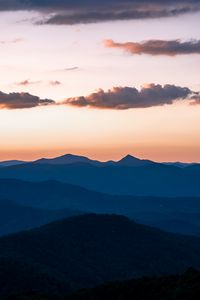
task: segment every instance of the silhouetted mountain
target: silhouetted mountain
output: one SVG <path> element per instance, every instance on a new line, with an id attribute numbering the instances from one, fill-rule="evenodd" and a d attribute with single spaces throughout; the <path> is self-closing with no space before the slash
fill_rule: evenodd
<path id="1" fill-rule="evenodd" d="M 120 166 L 128 166 L 132 167 L 141 166 L 152 164 L 157 164 L 154 162 L 149 160 L 145 160 L 139 159 L 130 155 L 128 155 L 126 156 L 117 162 L 116 161 L 115 165 Z"/>
<path id="2" fill-rule="evenodd" d="M 18 165 L 26 163 L 26 162 L 18 160 L 7 160 L 9 161 L 4 161 L 0 162 L 0 167 L 6 167 Z"/>
<path id="3" fill-rule="evenodd" d="M 158 275 L 181 272 L 191 266 L 200 268 L 200 239 L 187 236 L 181 236 L 167 233 L 148 227 L 137 224 L 122 216 L 92 215 L 86 215 L 84 216 L 74 217 L 52 223 L 37 229 L 1 238 L 0 241 L 0 270 L 2 270 L 2 264 L 5 264 L 4 260 L 13 262 L 13 266 L 9 264 L 9 272 L 4 272 L 0 279 L 0 296 L 4 293 L 14 293 L 17 289 L 18 281 L 20 281 L 20 292 L 27 291 L 27 282 L 31 282 L 33 274 L 26 269 L 34 267 L 38 274 L 43 274 L 43 282 L 45 279 L 45 273 L 50 278 L 55 278 L 66 284 L 67 289 L 77 289 L 83 287 L 91 287 L 112 280 L 122 280 L 145 275 Z M 15 285 L 15 289 L 11 289 L 14 278 L 23 276 L 23 282 L 18 278 Z M 37 280 L 34 286 L 34 290 L 41 292 L 42 288 L 40 283 L 37 287 Z M 43 291 L 46 292 L 46 285 Z"/>
<path id="4" fill-rule="evenodd" d="M 142 160 L 137 158 L 130 155 L 125 156 L 125 157 L 118 161 L 112 161 L 102 162 L 95 160 L 93 160 L 83 156 L 79 156 L 70 154 L 67 154 L 62 156 L 50 159 L 43 158 L 36 161 L 33 163 L 46 164 L 52 164 L 56 165 L 63 164 L 73 164 L 82 163 L 89 164 L 97 166 L 105 166 L 109 165 L 122 166 L 142 166 L 148 164 L 154 163 L 154 162 L 147 160 Z"/>
<path id="5" fill-rule="evenodd" d="M 90 164 L 82 163 L 58 165 L 31 163 L 27 164 L 4 168 L 0 168 L 0 178 L 15 178 L 32 181 L 55 180 L 66 182 L 105 193 L 126 195 L 143 196 L 179 197 L 194 196 L 200 196 L 200 187 L 199 183 L 200 177 L 200 167 L 192 167 L 182 168 L 160 164 L 150 164 L 134 167 L 113 165 L 101 166 L 101 167 Z"/>
<path id="6" fill-rule="evenodd" d="M 51 210 L 56 210 L 56 217 L 61 217 L 66 216 L 70 213 L 76 214 L 79 212 L 87 212 L 117 214 L 125 215 L 135 220 L 140 223 L 157 227 L 168 231 L 186 234 L 200 235 L 200 198 L 188 198 L 184 197 L 176 198 L 138 197 L 128 196 L 114 196 L 92 191 L 76 186 L 54 181 L 40 182 L 27 182 L 11 179 L 0 179 L 0 199 L 10 199 L 21 206 L 25 206 L 28 211 L 24 215 L 22 222 L 24 227 L 23 220 L 30 221 L 36 217 L 35 211 L 33 211 L 33 218 L 31 218 L 31 207 L 40 209 L 40 216 L 47 214 L 48 218 Z M 16 210 L 15 218 L 20 221 L 21 214 L 20 210 Z M 67 211 L 57 213 L 57 210 L 64 210 L 63 209 Z M 4 215 L 2 211 L 2 220 Z M 19 212 L 19 217 L 16 216 Z M 52 213 L 54 218 L 54 211 Z"/>
<path id="7" fill-rule="evenodd" d="M 70 154 L 67 154 L 65 155 L 54 158 L 43 158 L 36 161 L 33 163 L 46 164 L 51 164 L 55 165 L 66 164 L 87 163 L 96 165 L 100 165 L 102 163 L 96 160 L 92 160 L 88 158 L 83 156 L 79 156 Z"/>
<path id="8" fill-rule="evenodd" d="M 38 209 L 30 207 L 25 207 L 11 201 L 5 200 L 0 200 L 0 236 L 29 229 L 43 225 L 56 220 L 76 215 L 81 213 L 66 209 L 60 210 L 46 210 Z"/>
<path id="9" fill-rule="evenodd" d="M 20 295 L 20 300 L 24 299 L 21 294 L 28 293 L 32 294 L 32 293 L 36 294 L 44 293 L 48 295 L 52 295 L 56 294 L 63 295 L 71 291 L 71 287 L 69 287 L 66 281 L 63 281 L 61 276 L 57 276 L 56 271 L 55 274 L 50 273 L 46 267 L 38 265 L 34 263 L 27 263 L 21 259 L 16 259 L 13 257 L 0 256 L 0 299 L 7 299 L 8 296 L 17 294 Z"/>
<path id="10" fill-rule="evenodd" d="M 24 294 L 20 294 L 7 298 L 7 300 L 76 300 L 100 300 L 105 299 L 114 300 L 118 299 L 119 300 L 161 300 L 199 300 L 200 296 L 200 272 L 190 267 L 183 275 L 176 275 L 157 277 L 135 279 L 124 281 L 120 281 L 112 282 L 90 289 L 83 289 L 71 295 L 67 295 L 62 298 L 62 293 L 59 297 L 53 296 L 43 295 L 39 295 L 33 292 L 31 292 Z"/>

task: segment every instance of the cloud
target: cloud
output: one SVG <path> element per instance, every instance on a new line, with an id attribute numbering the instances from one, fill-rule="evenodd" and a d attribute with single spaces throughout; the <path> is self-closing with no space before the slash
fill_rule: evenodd
<path id="1" fill-rule="evenodd" d="M 41 81 L 31 81 L 28 79 L 21 81 L 16 83 L 16 85 L 21 86 L 25 86 L 23 87 L 28 86 L 38 84 L 44 83 Z M 60 81 L 56 80 L 52 80 L 48 81 L 48 84 L 52 86 L 57 86 L 62 84 Z"/>
<path id="2" fill-rule="evenodd" d="M 170 105 L 177 101 L 187 100 L 189 104 L 194 105 L 200 104 L 200 92 L 195 92 L 188 88 L 174 85 L 158 85 L 151 83 L 153 84 L 146 84 L 139 90 L 134 87 L 115 87 L 106 91 L 100 89 L 93 93 L 87 96 L 84 96 L 68 98 L 61 102 L 56 102 L 51 99 L 41 99 L 40 97 L 32 95 L 28 93 L 11 93 L 7 94 L 0 91 L 0 109 L 6 108 L 7 109 L 18 109 L 31 108 L 39 106 L 55 105 L 70 105 L 78 107 L 87 107 L 103 109 L 110 109 L 123 110 L 137 108 L 145 108 L 157 106 Z"/>
<path id="3" fill-rule="evenodd" d="M 105 109 L 115 109 L 122 110 L 134 108 L 144 108 L 156 106 L 160 106 L 168 104 L 173 104 L 175 101 L 188 99 L 191 100 L 191 98 L 195 93 L 186 87 L 181 87 L 173 85 L 164 85 L 164 86 L 153 84 L 149 84 L 144 86 L 139 90 L 133 87 L 115 87 L 107 91 L 101 89 L 85 97 L 83 96 L 71 98 L 66 99 L 62 104 L 71 105 L 79 107 L 91 107 Z"/>
<path id="4" fill-rule="evenodd" d="M 56 80 L 53 80 L 49 81 L 49 84 L 53 86 L 57 86 L 62 84 L 60 81 Z"/>
<path id="5" fill-rule="evenodd" d="M 80 69 L 78 68 L 80 67 L 75 66 L 73 67 L 69 67 L 63 68 L 52 70 L 52 72 L 72 72 Z"/>
<path id="6" fill-rule="evenodd" d="M 200 105 L 200 92 L 195 92 L 193 96 L 191 98 L 192 101 L 189 103 L 192 105 Z"/>
<path id="7" fill-rule="evenodd" d="M 46 24 L 47 25 L 66 25 L 85 24 L 96 23 L 110 21 L 115 21 L 119 20 L 123 21 L 127 20 L 148 19 L 175 16 L 182 14 L 188 13 L 193 11 L 193 7 L 185 7 L 175 8 L 169 9 L 160 7 L 155 9 L 150 8 L 142 9 L 132 9 L 127 8 L 127 10 L 120 10 L 96 11 L 92 11 L 68 13 L 57 13 L 36 23 L 42 25 Z"/>
<path id="8" fill-rule="evenodd" d="M 200 54 L 200 40 L 192 40 L 184 42 L 178 39 L 176 40 L 148 40 L 140 43 L 134 42 L 117 43 L 110 39 L 111 40 L 106 40 L 104 41 L 104 45 L 109 48 L 116 48 L 121 49 L 131 54 L 147 54 L 156 56 L 157 55 L 162 55 L 173 56 L 187 54 Z"/>
<path id="9" fill-rule="evenodd" d="M 11 44 L 15 44 L 19 43 L 24 42 L 24 39 L 22 38 L 14 38 L 16 39 L 8 40 L 0 40 L 0 44 L 2 45 Z"/>
<path id="10" fill-rule="evenodd" d="M 55 101 L 54 101 L 50 99 L 40 99 L 39 97 L 31 95 L 32 94 L 26 93 L 11 93 L 7 94 L 2 92 L 0 92 L 0 109 L 4 108 L 11 109 L 16 109 L 31 108 L 39 106 L 43 106 L 55 104 Z"/>
<path id="11" fill-rule="evenodd" d="M 64 71 L 74 71 L 80 69 L 77 67 L 67 67 L 69 68 L 65 68 Z"/>
<path id="12" fill-rule="evenodd" d="M 200 9 L 200 1 L 198 0 L 139 0 L 78 0 L 74 1 L 70 0 L 27 0 L 0 0 L 0 10 L 23 10 L 38 11 L 44 13 L 44 19 L 39 22 L 41 24 L 67 24 L 92 23 L 108 21 L 153 18 L 167 17 L 196 11 Z"/>
<path id="13" fill-rule="evenodd" d="M 28 79 L 21 81 L 16 83 L 17 85 L 22 86 L 27 86 L 41 83 L 41 81 L 31 81 Z"/>

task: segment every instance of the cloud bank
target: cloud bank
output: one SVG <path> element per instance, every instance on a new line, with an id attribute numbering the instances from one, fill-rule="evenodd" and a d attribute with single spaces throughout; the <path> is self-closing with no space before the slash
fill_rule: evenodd
<path id="1" fill-rule="evenodd" d="M 26 10 L 43 12 L 48 17 L 41 20 L 40 24 L 66 24 L 93 23 L 106 21 L 138 19 L 155 18 L 174 16 L 182 14 L 196 11 L 200 9 L 200 0 L 174 0 L 176 1 L 168 0 L 106 0 L 78 0 L 74 1 L 70 0 L 16 0 L 0 0 L 0 10 L 4 11 L 21 10 Z"/>
<path id="2" fill-rule="evenodd" d="M 168 104 L 173 104 L 175 101 L 189 99 L 194 96 L 194 92 L 186 87 L 181 87 L 173 85 L 164 85 L 164 86 L 153 84 L 148 84 L 143 87 L 139 90 L 133 87 L 115 87 L 107 91 L 100 89 L 96 92 L 89 95 L 85 97 L 83 96 L 71 98 L 66 99 L 62 104 L 72 105 L 79 107 L 89 107 L 105 109 L 115 109 L 122 110 L 134 108 L 146 108 L 156 106 L 160 106 Z"/>
<path id="3" fill-rule="evenodd" d="M 39 106 L 56 105 L 70 105 L 78 107 L 87 107 L 103 109 L 110 109 L 123 110 L 141 108 L 147 108 L 157 106 L 170 105 L 177 101 L 187 100 L 189 104 L 194 105 L 200 104 L 200 92 L 195 92 L 188 88 L 174 85 L 163 85 L 153 84 L 146 84 L 139 90 L 134 87 L 115 87 L 106 91 L 100 89 L 93 93 L 87 96 L 84 96 L 68 98 L 61 102 L 56 102 L 50 99 L 42 99 L 37 96 L 32 95 L 28 93 L 13 93 L 7 94 L 0 91 L 0 109 L 18 109 L 31 108 Z"/>
<path id="4" fill-rule="evenodd" d="M 163 55 L 172 56 L 188 54 L 200 54 L 200 40 L 192 40 L 184 42 L 178 39 L 176 40 L 168 40 L 170 41 L 162 40 L 148 40 L 140 43 L 134 42 L 117 43 L 110 39 L 111 40 L 106 40 L 104 41 L 104 45 L 109 48 L 116 48 L 124 50 L 124 51 L 134 55 L 135 54 L 147 54 L 155 56 L 158 55 Z"/>
<path id="5" fill-rule="evenodd" d="M 85 24 L 96 23 L 109 21 L 113 21 L 122 20 L 120 21 L 139 19 L 147 19 L 167 17 L 172 16 L 176 16 L 185 13 L 192 12 L 192 8 L 188 7 L 178 8 L 169 9 L 163 8 L 155 9 L 134 9 L 120 10 L 97 11 L 79 12 L 71 13 L 65 12 L 67 13 L 61 13 L 55 14 L 46 19 L 46 18 L 36 23 L 42 25 L 42 24 L 53 25 L 66 25 Z"/>
<path id="6" fill-rule="evenodd" d="M 7 94 L 2 92 L 0 92 L 0 109 L 4 108 L 9 109 L 18 109 L 31 108 L 39 106 L 43 106 L 55 104 L 55 101 L 54 101 L 50 99 L 40 99 L 39 97 L 31 95 L 32 94 L 26 93 L 11 93 Z"/>

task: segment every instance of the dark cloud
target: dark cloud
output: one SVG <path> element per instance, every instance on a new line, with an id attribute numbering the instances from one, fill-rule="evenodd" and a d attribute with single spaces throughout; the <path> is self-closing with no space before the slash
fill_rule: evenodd
<path id="1" fill-rule="evenodd" d="M 195 92 L 193 96 L 191 98 L 192 101 L 189 103 L 192 105 L 200 105 L 200 92 Z"/>
<path id="2" fill-rule="evenodd" d="M 173 85 L 164 85 L 164 86 L 152 84 L 149 84 L 144 86 L 141 90 L 139 90 L 133 87 L 115 87 L 107 91 L 100 89 L 96 92 L 89 95 L 85 97 L 84 96 L 66 99 L 62 104 L 67 104 L 80 107 L 85 107 L 85 106 L 97 108 L 108 109 L 121 109 L 140 108 L 144 108 L 156 106 L 161 106 L 167 104 L 172 104 L 178 100 L 190 99 L 195 93 L 186 87 L 181 87 Z"/>
<path id="3" fill-rule="evenodd" d="M 127 8 L 127 10 L 119 10 L 97 11 L 93 11 L 66 13 L 58 13 L 54 15 L 39 21 L 37 24 L 42 25 L 42 24 L 53 25 L 66 25 L 85 24 L 96 23 L 109 21 L 113 21 L 122 20 L 120 21 L 139 19 L 147 19 L 167 17 L 171 16 L 175 16 L 186 13 L 192 12 L 194 9 L 188 6 L 186 7 L 175 8 L 169 9 L 160 7 L 156 9 L 149 8 L 143 9 L 132 9 Z"/>
<path id="4" fill-rule="evenodd" d="M 1 92 L 0 93 L 0 109 L 4 108 L 11 109 L 16 109 L 31 108 L 39 106 L 43 106 L 55 104 L 56 103 L 52 100 L 48 99 L 40 99 L 39 97 L 31 95 L 32 94 L 26 93 L 12 93 L 8 94 Z"/>
<path id="5" fill-rule="evenodd" d="M 118 48 L 132 54 L 141 54 L 158 55 L 162 55 L 173 56 L 187 54 L 200 54 L 200 40 L 192 40 L 184 42 L 180 40 L 168 40 L 170 41 L 162 40 L 150 40 L 139 43 L 135 42 L 131 42 L 119 43 L 115 42 L 112 40 L 104 40 L 104 45 L 109 48 Z"/>
<path id="6" fill-rule="evenodd" d="M 30 10 L 39 11 L 45 13 L 46 15 L 40 24 L 67 24 L 90 23 L 118 20 L 143 19 L 146 18 L 156 18 L 174 16 L 185 13 L 196 11 L 200 9 L 200 0 L 175 0 L 177 1 L 168 0 L 96 0 L 56 0 L 0 0 L 0 10 Z"/>

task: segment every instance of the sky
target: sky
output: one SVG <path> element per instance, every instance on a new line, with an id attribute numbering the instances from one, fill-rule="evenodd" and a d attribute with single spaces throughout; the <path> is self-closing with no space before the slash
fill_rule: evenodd
<path id="1" fill-rule="evenodd" d="M 105 1 L 85 1 L 77 0 L 75 7 L 72 1 L 50 1 L 38 0 L 30 1 L 29 6 L 23 6 L 23 1 L 0 0 L 0 25 L 2 29 L 0 36 L 0 160 L 17 159 L 31 160 L 41 157 L 51 157 L 68 153 L 84 155 L 100 160 L 117 159 L 129 153 L 135 156 L 152 159 L 156 161 L 200 161 L 200 79 L 199 75 L 200 63 L 200 18 L 199 1 L 153 1 L 151 6 L 143 1 L 138 5 L 137 0 L 115 1 L 111 0 Z"/>

